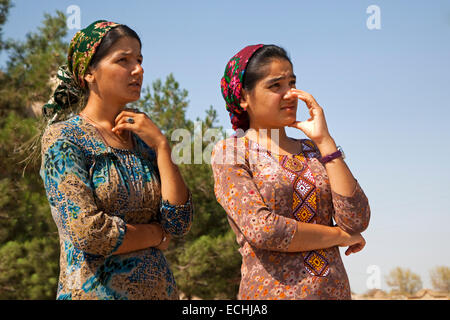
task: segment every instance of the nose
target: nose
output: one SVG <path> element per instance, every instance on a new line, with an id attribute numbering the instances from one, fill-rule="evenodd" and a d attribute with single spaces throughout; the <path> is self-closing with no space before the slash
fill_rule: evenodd
<path id="1" fill-rule="evenodd" d="M 288 100 L 296 98 L 295 97 L 295 96 L 291 90 L 293 89 L 289 87 L 284 93 L 283 98 L 284 100 Z"/>
<path id="2" fill-rule="evenodd" d="M 132 72 L 133 75 L 137 75 L 145 73 L 144 72 L 144 70 L 141 64 L 140 63 L 136 63 L 136 64 Z"/>

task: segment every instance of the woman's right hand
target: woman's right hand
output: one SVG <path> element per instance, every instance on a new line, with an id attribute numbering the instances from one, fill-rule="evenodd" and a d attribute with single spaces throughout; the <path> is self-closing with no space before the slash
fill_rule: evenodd
<path id="1" fill-rule="evenodd" d="M 120 136 L 124 131 L 128 130 L 133 132 L 139 136 L 147 145 L 156 150 L 158 150 L 159 146 L 165 146 L 169 145 L 167 139 L 161 131 L 145 113 L 134 111 L 129 110 L 131 109 L 125 109 L 116 117 L 115 122 L 115 127 L 111 130 Z M 130 117 L 132 120 L 132 124 L 127 121 Z"/>
<path id="2" fill-rule="evenodd" d="M 348 249 L 345 252 L 346 257 L 352 253 L 356 253 L 360 251 L 365 247 L 366 243 L 365 239 L 363 238 L 361 234 L 354 234 L 352 235 L 346 232 L 340 228 L 338 227 L 341 233 L 341 237 L 342 241 L 339 244 L 340 247 L 347 247 L 348 245 Z"/>

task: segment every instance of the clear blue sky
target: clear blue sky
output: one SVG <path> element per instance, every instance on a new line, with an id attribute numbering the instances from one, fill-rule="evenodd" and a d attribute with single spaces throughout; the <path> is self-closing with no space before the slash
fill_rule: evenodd
<path id="1" fill-rule="evenodd" d="M 4 30 L 4 38 L 24 39 L 26 32 L 37 30 L 44 13 L 65 12 L 70 5 L 78 5 L 81 10 L 81 27 L 99 19 L 107 19 L 126 24 L 135 29 L 142 38 L 146 85 L 158 78 L 164 79 L 171 71 L 182 87 L 189 91 L 188 118 L 203 118 L 205 110 L 211 105 L 218 111 L 221 125 L 230 129 L 229 120 L 218 86 L 227 60 L 245 45 L 259 43 L 282 45 L 290 54 L 298 80 L 297 87 L 312 94 L 325 111 L 330 131 L 347 156 L 346 161 L 368 196 L 372 211 L 371 224 L 365 234 L 367 246 L 360 254 L 343 257 L 354 293 L 366 292 L 367 268 L 375 264 L 381 269 L 382 289 L 388 290 L 383 278 L 396 266 L 407 268 L 420 275 L 425 287 L 431 287 L 428 271 L 436 265 L 450 266 L 449 242 L 450 156 L 450 2 L 445 0 L 423 1 L 390 0 L 352 1 L 217 1 L 94 1 L 58 0 L 30 1 L 16 1 Z M 370 15 L 365 11 L 369 5 L 378 5 L 381 11 L 381 30 L 369 30 L 365 23 Z M 288 131 L 293 137 L 305 137 L 299 131 Z M 304 108 L 299 114 L 300 119 L 307 115 Z M 77 30 L 70 30 L 69 40 Z M 0 58 L 2 65 L 5 59 L 3 54 Z"/>

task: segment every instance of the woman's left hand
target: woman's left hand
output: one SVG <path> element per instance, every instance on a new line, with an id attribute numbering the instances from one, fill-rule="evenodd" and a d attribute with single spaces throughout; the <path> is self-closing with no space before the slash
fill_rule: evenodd
<path id="1" fill-rule="evenodd" d="M 115 134 L 121 135 L 123 131 L 128 130 L 133 132 L 139 136 L 145 143 L 154 149 L 158 149 L 158 147 L 167 143 L 167 139 L 160 130 L 146 114 L 141 112 L 137 112 L 127 109 L 125 109 L 116 117 L 115 122 L 115 127 L 112 129 Z M 128 122 L 129 118 L 133 119 L 132 123 Z"/>
<path id="2" fill-rule="evenodd" d="M 286 95 L 297 96 L 301 100 L 305 102 L 307 107 L 309 110 L 310 118 L 305 121 L 296 121 L 288 127 L 297 128 L 304 132 L 306 136 L 314 142 L 314 143 L 319 144 L 326 139 L 331 138 L 328 129 L 323 110 L 320 106 L 316 101 L 312 95 L 302 90 L 292 88 Z"/>

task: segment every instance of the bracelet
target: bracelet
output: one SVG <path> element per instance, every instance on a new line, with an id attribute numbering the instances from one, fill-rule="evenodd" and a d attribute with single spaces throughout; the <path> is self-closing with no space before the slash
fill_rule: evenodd
<path id="1" fill-rule="evenodd" d="M 161 245 L 161 244 L 167 240 L 166 234 L 165 233 L 163 229 L 161 227 L 162 231 L 162 238 L 159 244 L 154 247 L 157 247 Z"/>
<path id="2" fill-rule="evenodd" d="M 341 158 L 345 159 L 345 156 L 341 147 L 339 146 L 336 148 L 339 149 L 335 152 L 320 158 L 319 161 L 323 164 L 324 164 L 333 160 L 339 157 L 343 157 Z"/>

